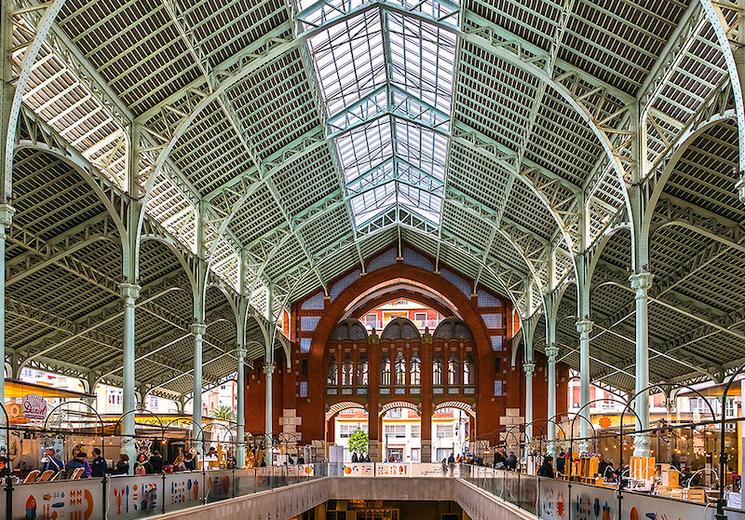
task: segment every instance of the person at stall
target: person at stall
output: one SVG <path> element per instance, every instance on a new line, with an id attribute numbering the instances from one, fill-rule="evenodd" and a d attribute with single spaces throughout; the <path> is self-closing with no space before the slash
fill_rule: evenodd
<path id="1" fill-rule="evenodd" d="M 112 473 L 114 475 L 129 475 L 129 456 L 123 453 L 119 455 L 119 459 L 116 464 Z"/>
<path id="2" fill-rule="evenodd" d="M 561 450 L 556 461 L 556 470 L 558 474 L 564 474 L 567 456 L 567 454 L 563 448 Z"/>
<path id="3" fill-rule="evenodd" d="M 538 476 L 543 477 L 550 478 L 554 478 L 553 457 L 548 455 L 543 458 L 543 461 L 538 471 Z"/>
<path id="4" fill-rule="evenodd" d="M 609 467 L 609 463 L 606 461 L 601 453 L 598 453 L 599 462 L 598 463 L 598 475 L 602 478 L 606 478 L 607 476 L 606 472 L 607 472 Z"/>
<path id="5" fill-rule="evenodd" d="M 75 457 L 68 462 L 65 469 L 68 473 L 68 479 L 74 470 L 81 468 L 85 470 L 85 459 L 87 456 L 87 454 L 78 450 L 75 454 Z M 87 478 L 90 476 L 84 471 L 80 478 Z"/>
<path id="6" fill-rule="evenodd" d="M 91 464 L 91 475 L 93 478 L 104 477 L 108 471 L 108 466 L 106 461 L 102 455 L 100 448 L 93 448 L 92 452 L 93 452 L 94 457 Z"/>
<path id="7" fill-rule="evenodd" d="M 12 475 L 12 471 L 9 462 L 8 458 L 4 456 L 0 456 L 0 478 L 4 478 L 8 476 Z"/>
<path id="8" fill-rule="evenodd" d="M 65 466 L 62 460 L 57 456 L 54 448 L 50 447 L 45 449 L 45 455 L 42 461 L 42 465 L 41 470 L 42 472 L 50 470 L 57 472 L 64 470 Z"/>
<path id="9" fill-rule="evenodd" d="M 135 475 L 141 476 L 153 473 L 153 469 L 151 464 L 149 463 L 148 458 L 145 453 L 140 453 L 137 458 L 135 465 Z"/>
<path id="10" fill-rule="evenodd" d="M 192 453 L 191 452 L 187 452 L 184 457 L 184 461 L 185 469 L 188 471 L 193 471 L 197 469 L 197 462 Z"/>
<path id="11" fill-rule="evenodd" d="M 505 463 L 505 467 L 507 470 L 514 471 L 517 467 L 517 459 L 514 452 L 512 451 L 511 451 L 506 459 Z"/>
<path id="12" fill-rule="evenodd" d="M 495 450 L 493 458 L 493 469 L 503 469 L 506 458 L 504 448 L 499 448 Z"/>
<path id="13" fill-rule="evenodd" d="M 154 450 L 149 458 L 149 462 L 152 468 L 152 472 L 158 474 L 162 473 L 163 469 L 163 459 L 161 455 L 158 450 Z"/>
<path id="14" fill-rule="evenodd" d="M 78 455 L 82 461 L 84 466 L 84 478 L 91 478 L 92 474 L 92 467 L 88 459 L 87 452 L 80 451 Z"/>
<path id="15" fill-rule="evenodd" d="M 172 472 L 186 471 L 186 467 L 184 459 L 183 452 L 180 450 L 172 464 Z"/>

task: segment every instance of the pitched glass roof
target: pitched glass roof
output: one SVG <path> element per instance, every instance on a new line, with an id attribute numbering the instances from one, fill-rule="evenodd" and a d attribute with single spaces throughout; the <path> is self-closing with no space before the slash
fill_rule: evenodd
<path id="1" fill-rule="evenodd" d="M 300 2 L 304 29 L 346 13 L 348 18 L 310 38 L 308 45 L 327 115 L 327 135 L 334 141 L 345 181 L 346 194 L 358 227 L 392 208 L 401 207 L 436 225 L 440 223 L 446 175 L 456 41 L 454 34 L 423 20 L 404 16 L 394 11 L 375 8 L 375 2 L 352 1 Z M 389 2 L 457 25 L 458 7 L 455 3 L 426 2 L 411 4 L 404 2 Z"/>

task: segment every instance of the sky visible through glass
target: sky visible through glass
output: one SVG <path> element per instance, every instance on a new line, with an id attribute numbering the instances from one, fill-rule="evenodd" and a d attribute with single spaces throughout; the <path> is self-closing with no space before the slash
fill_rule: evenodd
<path id="1" fill-rule="evenodd" d="M 327 135 L 334 141 L 345 181 L 346 193 L 358 228 L 380 215 L 398 207 L 439 226 L 445 186 L 456 41 L 454 33 L 428 21 L 430 17 L 457 26 L 458 5 L 450 2 L 431 2 L 336 0 L 317 2 L 300 0 L 299 5 L 301 30 L 328 26 L 309 39 L 308 46 L 327 115 Z"/>

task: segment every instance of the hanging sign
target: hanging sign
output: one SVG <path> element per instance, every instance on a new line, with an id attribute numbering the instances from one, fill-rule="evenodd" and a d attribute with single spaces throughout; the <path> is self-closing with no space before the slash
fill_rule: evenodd
<path id="1" fill-rule="evenodd" d="M 47 401 L 42 397 L 35 394 L 28 394 L 23 396 L 22 401 L 23 416 L 29 419 L 43 419 L 46 417 L 47 407 Z"/>

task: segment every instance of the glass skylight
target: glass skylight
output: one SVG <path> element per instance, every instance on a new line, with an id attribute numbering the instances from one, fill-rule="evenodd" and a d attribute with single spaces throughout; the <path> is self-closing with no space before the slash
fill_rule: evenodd
<path id="1" fill-rule="evenodd" d="M 327 135 L 334 140 L 346 183 L 346 192 L 358 227 L 397 206 L 439 226 L 446 179 L 446 165 L 449 142 L 451 104 L 456 42 L 455 34 L 439 25 L 458 23 L 458 4 L 451 2 L 432 2 L 333 0 L 318 2 L 300 0 L 298 20 L 301 30 L 315 30 L 308 45 L 327 115 Z M 400 9 L 414 12 L 417 17 L 401 13 Z M 423 18 L 438 20 L 437 25 Z M 391 4 L 398 10 L 388 9 Z"/>

